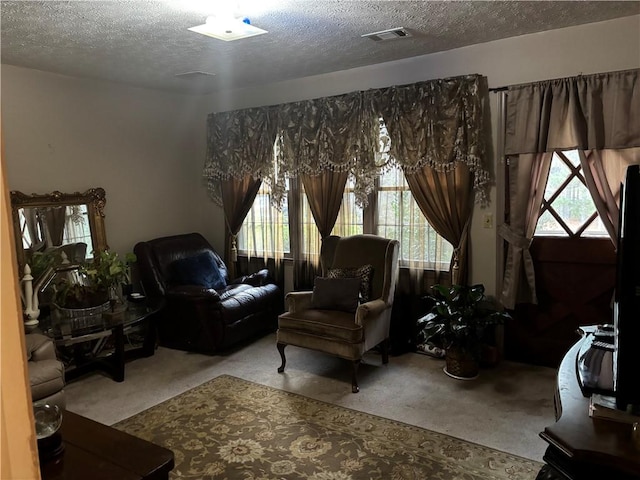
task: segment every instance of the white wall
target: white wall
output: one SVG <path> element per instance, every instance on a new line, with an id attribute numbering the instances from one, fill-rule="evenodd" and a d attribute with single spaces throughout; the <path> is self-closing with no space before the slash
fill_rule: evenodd
<path id="1" fill-rule="evenodd" d="M 228 91 L 221 95 L 210 95 L 205 99 L 210 111 L 222 111 L 254 106 L 276 104 L 386 86 L 403 84 L 458 75 L 476 73 L 486 76 L 490 87 L 495 87 L 584 74 L 621 70 L 640 67 L 640 15 L 619 19 L 517 37 L 404 60 L 278 83 L 262 88 Z M 485 210 L 476 207 L 471 233 L 472 251 L 471 282 L 485 283 L 488 294 L 496 294 L 496 229 L 497 217 L 495 187 L 491 194 L 491 206 Z M 491 94 L 492 131 L 495 151 L 495 133 L 497 116 L 496 95 Z M 493 215 L 493 229 L 482 229 L 482 218 L 487 213 Z M 491 169 L 495 171 L 495 158 L 491 158 Z"/>
<path id="2" fill-rule="evenodd" d="M 197 200 L 205 151 L 205 116 L 198 108 L 198 98 L 128 87 L 118 84 L 81 79 L 3 65 L 1 91 L 5 161 L 9 189 L 26 193 L 73 192 L 99 186 L 106 190 L 105 224 L 110 249 L 121 253 L 130 252 L 137 241 L 164 235 L 200 230 L 202 202 Z"/>

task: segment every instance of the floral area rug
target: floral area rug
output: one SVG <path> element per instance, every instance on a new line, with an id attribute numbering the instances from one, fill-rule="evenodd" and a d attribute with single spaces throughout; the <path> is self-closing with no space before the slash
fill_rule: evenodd
<path id="1" fill-rule="evenodd" d="M 114 425 L 119 429 L 172 450 L 175 455 L 175 466 L 170 478 L 207 480 L 220 479 L 267 480 L 295 479 L 328 480 L 382 479 L 387 480 L 533 480 L 543 464 L 417 427 L 307 398 L 233 377 L 224 375 Z"/>

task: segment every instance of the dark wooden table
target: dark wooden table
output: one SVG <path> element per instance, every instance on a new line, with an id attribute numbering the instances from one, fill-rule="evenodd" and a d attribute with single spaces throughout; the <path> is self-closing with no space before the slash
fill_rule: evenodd
<path id="1" fill-rule="evenodd" d="M 173 451 L 65 410 L 61 430 L 64 451 L 57 457 L 40 464 L 42 480 L 167 480 L 174 465 L 174 456 Z"/>
<path id="2" fill-rule="evenodd" d="M 540 435 L 549 445 L 544 456 L 546 464 L 539 474 L 536 480 L 589 480 L 593 479 L 630 480 L 640 479 L 640 451 L 633 445 L 631 425 L 597 418 L 591 418 L 588 413 L 590 399 L 585 395 L 580 387 L 576 368 L 578 355 L 581 347 L 587 339 L 583 338 L 574 345 L 565 356 L 558 371 L 557 388 L 555 399 L 556 415 L 556 423 L 547 427 Z"/>

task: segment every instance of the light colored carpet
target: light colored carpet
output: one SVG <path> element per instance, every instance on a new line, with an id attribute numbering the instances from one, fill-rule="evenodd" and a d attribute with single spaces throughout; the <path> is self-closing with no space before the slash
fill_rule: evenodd
<path id="1" fill-rule="evenodd" d="M 424 429 L 311 399 L 226 375 L 214 379 L 115 425 L 119 429 L 172 450 L 175 456 L 175 467 L 170 476 L 174 479 L 274 479 L 342 480 L 375 479 L 418 480 L 432 479 L 451 480 L 533 480 L 543 464 Z"/>
<path id="2" fill-rule="evenodd" d="M 380 356 L 374 353 L 368 354 L 359 370 L 360 394 L 351 394 L 350 365 L 343 360 L 315 352 L 290 346 L 287 350 L 287 368 L 283 374 L 276 373 L 281 361 L 275 345 L 275 334 L 270 334 L 248 345 L 223 355 L 209 356 L 159 348 L 154 356 L 127 363 L 125 381 L 120 384 L 97 372 L 66 385 L 67 409 L 109 425 L 113 424 L 221 375 L 226 374 L 326 402 L 421 427 L 541 462 L 547 444 L 537 436 L 546 426 L 554 423 L 553 400 L 556 370 L 503 361 L 497 367 L 481 370 L 479 379 L 472 381 L 460 381 L 449 378 L 442 371 L 443 361 L 419 354 L 410 353 L 391 358 L 388 365 L 381 365 Z"/>

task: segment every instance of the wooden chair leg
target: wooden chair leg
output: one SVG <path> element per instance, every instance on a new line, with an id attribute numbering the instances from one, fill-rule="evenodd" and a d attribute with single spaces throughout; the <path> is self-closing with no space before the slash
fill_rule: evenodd
<path id="1" fill-rule="evenodd" d="M 282 362 L 280 367 L 277 369 L 278 373 L 283 373 L 285 368 L 286 362 L 286 360 L 284 350 L 286 346 L 286 344 L 281 343 L 277 343 L 277 348 L 280 354 Z"/>
<path id="2" fill-rule="evenodd" d="M 352 393 L 357 393 L 359 392 L 359 388 L 357 380 L 357 374 L 358 368 L 361 362 L 361 360 L 356 360 L 352 362 Z"/>

